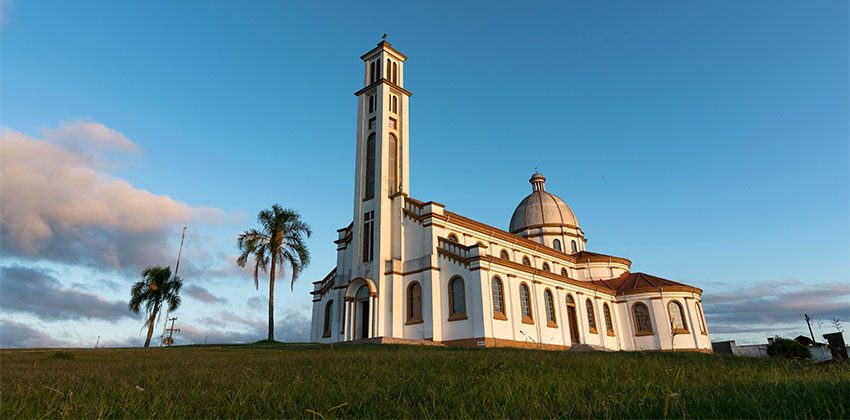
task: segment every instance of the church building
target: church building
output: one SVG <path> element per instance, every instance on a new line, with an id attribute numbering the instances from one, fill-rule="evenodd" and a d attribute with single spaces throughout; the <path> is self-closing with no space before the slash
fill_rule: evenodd
<path id="1" fill-rule="evenodd" d="M 411 93 L 404 88 L 404 64 L 407 57 L 384 40 L 363 56 L 363 88 L 357 91 L 357 124 L 352 223 L 338 230 L 336 267 L 321 280 L 314 282 L 311 337 L 312 342 L 333 343 L 354 341 L 419 343 L 488 347 L 504 346 L 553 349 L 588 348 L 615 350 L 712 350 L 702 308 L 700 288 L 630 270 L 629 259 L 586 250 L 587 238 L 570 206 L 546 189 L 546 177 L 536 172 L 530 178 L 530 194 L 519 202 L 506 231 L 451 212 L 441 202 L 417 200 L 410 195 L 408 108 Z"/>

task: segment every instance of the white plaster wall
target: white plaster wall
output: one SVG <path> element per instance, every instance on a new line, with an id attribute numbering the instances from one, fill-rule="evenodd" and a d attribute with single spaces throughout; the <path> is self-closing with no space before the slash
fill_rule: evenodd
<path id="1" fill-rule="evenodd" d="M 480 300 L 480 297 L 475 295 L 471 287 L 471 273 L 458 264 L 444 257 L 439 257 L 440 274 L 439 279 L 439 290 L 443 298 L 441 301 L 442 317 L 435 321 L 441 323 L 442 333 L 442 338 L 444 341 L 461 339 L 473 337 L 473 328 L 474 318 L 471 302 L 476 299 Z M 462 320 L 448 321 L 449 314 L 451 313 L 449 305 L 448 286 L 449 281 L 456 276 L 463 278 L 464 282 L 465 306 L 467 318 Z"/>

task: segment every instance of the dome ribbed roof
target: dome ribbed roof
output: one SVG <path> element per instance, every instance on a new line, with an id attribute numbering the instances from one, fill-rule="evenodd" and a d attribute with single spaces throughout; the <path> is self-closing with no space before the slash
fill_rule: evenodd
<path id="1" fill-rule="evenodd" d="M 521 201 L 514 212 L 510 224 L 510 232 L 516 233 L 531 227 L 543 225 L 551 226 L 558 225 L 573 227 L 578 227 L 578 221 L 570 207 L 559 197 L 545 191 L 545 177 L 539 173 L 535 173 L 530 180 L 533 187 L 533 192 Z"/>

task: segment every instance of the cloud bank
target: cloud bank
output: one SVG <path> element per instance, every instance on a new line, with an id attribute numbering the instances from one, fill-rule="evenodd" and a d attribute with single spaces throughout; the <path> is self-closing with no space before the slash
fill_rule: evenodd
<path id="1" fill-rule="evenodd" d="M 110 321 L 117 321 L 125 318 L 138 319 L 137 315 L 129 311 L 125 301 L 109 301 L 94 293 L 63 287 L 60 281 L 47 271 L 19 266 L 2 266 L 0 270 L 0 306 L 3 310 L 31 314 L 43 320 L 63 320 L 98 319 Z"/>
<path id="2" fill-rule="evenodd" d="M 7 128 L 0 129 L 0 175 L 4 196 L 0 204 L 0 245 L 7 256 L 28 260 L 45 260 L 110 269 L 135 271 L 144 266 L 173 260 L 172 243 L 181 225 L 191 222 L 216 223 L 223 219 L 224 213 L 220 209 L 192 206 L 164 195 L 158 195 L 135 187 L 125 180 L 105 172 L 112 162 L 106 158 L 112 154 L 124 155 L 140 153 L 138 146 L 121 133 L 93 121 L 76 121 L 42 133 L 42 138 L 35 138 Z"/>
<path id="3" fill-rule="evenodd" d="M 751 286 L 714 293 L 706 292 L 703 297 L 704 309 L 712 337 L 726 335 L 759 334 L 765 337 L 776 335 L 792 335 L 808 331 L 803 318 L 804 314 L 810 314 L 816 319 L 838 317 L 846 320 L 850 311 L 850 284 L 835 282 L 808 284 L 793 280 L 755 283 Z"/>
<path id="4" fill-rule="evenodd" d="M 39 330 L 28 325 L 11 320 L 5 319 L 0 319 L 0 347 L 5 348 L 29 348 L 52 347 L 62 347 L 67 344 L 60 340 L 53 338 L 43 331 Z"/>

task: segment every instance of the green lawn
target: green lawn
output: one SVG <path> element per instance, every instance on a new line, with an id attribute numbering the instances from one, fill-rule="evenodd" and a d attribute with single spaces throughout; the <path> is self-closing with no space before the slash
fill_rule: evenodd
<path id="1" fill-rule="evenodd" d="M 778 360 L 737 358 L 695 353 L 599 353 L 555 352 L 509 349 L 476 349 L 391 346 L 246 345 L 242 346 L 192 346 L 160 349 L 42 350 L 0 350 L 0 418 L 190 417 L 488 417 L 723 418 L 727 417 L 768 418 L 850 418 L 850 370 L 847 365 L 816 365 Z"/>

